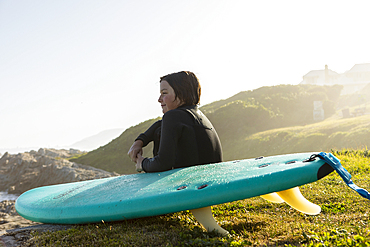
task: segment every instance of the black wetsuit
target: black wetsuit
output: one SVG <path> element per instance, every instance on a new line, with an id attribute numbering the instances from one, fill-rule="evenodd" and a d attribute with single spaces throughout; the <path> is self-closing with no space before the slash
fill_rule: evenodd
<path id="1" fill-rule="evenodd" d="M 153 158 L 145 158 L 142 162 L 142 167 L 145 172 L 157 172 L 169 170 L 176 168 L 186 167 L 205 164 L 222 162 L 222 152 L 220 140 L 214 128 L 211 123 L 203 113 L 198 110 L 197 106 L 183 106 L 165 113 L 162 119 L 156 122 L 144 133 L 140 134 L 136 140 L 142 140 L 145 147 L 149 142 L 154 141 Z"/>

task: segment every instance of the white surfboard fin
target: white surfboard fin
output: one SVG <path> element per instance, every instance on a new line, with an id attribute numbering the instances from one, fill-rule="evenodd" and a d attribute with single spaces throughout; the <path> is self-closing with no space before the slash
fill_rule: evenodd
<path id="1" fill-rule="evenodd" d="M 218 225 L 212 214 L 211 207 L 207 207 L 196 209 L 190 210 L 190 211 L 194 216 L 196 219 L 208 232 L 215 231 L 224 236 L 230 235 L 229 234 L 229 232 Z"/>
<path id="2" fill-rule="evenodd" d="M 266 200 L 274 203 L 282 203 L 285 201 L 276 193 L 271 193 L 269 194 L 268 194 L 263 195 L 259 196 Z"/>
<path id="3" fill-rule="evenodd" d="M 310 202 L 302 195 L 298 187 L 295 187 L 290 189 L 278 192 L 276 192 L 278 195 L 280 197 L 289 205 L 293 208 L 303 213 L 311 215 L 315 215 L 320 214 L 321 210 L 320 206 Z"/>

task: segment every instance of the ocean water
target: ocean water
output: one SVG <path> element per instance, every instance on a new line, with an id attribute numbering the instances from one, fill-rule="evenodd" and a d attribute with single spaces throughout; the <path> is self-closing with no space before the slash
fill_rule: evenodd
<path id="1" fill-rule="evenodd" d="M 15 200 L 19 197 L 17 196 L 19 195 L 9 194 L 6 192 L 1 192 L 0 190 L 0 202 L 6 200 Z"/>

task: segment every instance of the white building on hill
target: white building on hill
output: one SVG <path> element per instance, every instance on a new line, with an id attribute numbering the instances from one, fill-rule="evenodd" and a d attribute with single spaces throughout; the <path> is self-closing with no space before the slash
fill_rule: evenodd
<path id="1" fill-rule="evenodd" d="M 338 84 L 344 86 L 341 94 L 350 94 L 360 92 L 366 85 L 370 83 L 370 62 L 365 64 L 358 64 L 354 65 L 351 69 L 341 74 L 338 73 L 329 69 L 326 64 L 324 70 L 313 70 L 303 76 L 303 81 L 299 84 L 305 84 L 328 85 L 333 85 Z"/>

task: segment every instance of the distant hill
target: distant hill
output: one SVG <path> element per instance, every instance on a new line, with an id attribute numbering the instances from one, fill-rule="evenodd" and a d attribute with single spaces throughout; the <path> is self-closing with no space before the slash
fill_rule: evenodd
<path id="1" fill-rule="evenodd" d="M 115 138 L 119 136 L 124 130 L 125 129 L 109 129 L 111 130 L 106 130 L 99 133 L 95 135 L 88 137 L 69 146 L 69 147 L 85 151 L 90 151 L 98 148 L 103 145 L 107 144 Z"/>
<path id="2" fill-rule="evenodd" d="M 116 129 L 111 129 L 103 131 L 95 135 L 88 137 L 85 138 L 71 145 L 54 147 L 54 148 L 59 149 L 69 149 L 71 148 L 80 150 L 85 151 L 91 151 L 107 144 L 122 134 L 122 132 L 126 129 L 118 128 Z M 0 153 L 5 154 L 3 153 L 7 152 L 11 154 L 16 154 L 26 152 L 28 152 L 32 150 L 37 150 L 41 147 L 17 147 L 15 148 L 0 148 Z"/>
<path id="3" fill-rule="evenodd" d="M 129 149 L 133 142 L 139 134 L 145 131 L 153 123 L 159 119 L 151 119 L 137 125 L 129 128 L 124 131 L 120 136 L 113 140 L 108 144 L 97 149 L 77 159 L 72 159 L 72 161 L 82 164 L 94 164 L 91 166 L 98 168 L 108 171 L 116 171 L 121 174 L 128 174 L 135 173 L 135 167 L 127 155 Z M 152 149 L 152 145 L 148 145 L 145 149 L 145 155 L 147 156 L 151 154 L 147 151 Z"/>
<path id="4" fill-rule="evenodd" d="M 357 147 L 370 144 L 366 144 L 370 137 L 366 131 L 366 124 L 359 125 L 352 119 L 342 119 L 337 122 L 328 119 L 319 123 L 313 121 L 313 101 L 322 101 L 326 119 L 335 114 L 342 86 L 286 85 L 280 85 L 272 87 L 264 87 L 251 91 L 241 92 L 227 99 L 217 101 L 200 108 L 212 122 L 220 137 L 223 148 L 224 161 L 281 153 L 307 151 L 311 150 L 350 147 L 354 145 L 352 141 L 348 141 L 345 137 L 359 140 Z M 117 172 L 121 174 L 135 173 L 134 165 L 127 156 L 127 152 L 136 137 L 158 119 L 152 119 L 125 130 L 120 136 L 109 143 L 73 161 L 79 163 L 96 167 L 104 170 Z M 330 133 L 326 131 L 328 125 L 339 127 Z M 145 149 L 145 156 L 151 156 L 151 146 Z M 330 138 L 336 142 L 329 142 L 324 138 Z M 360 134 L 369 137 L 366 139 L 360 138 Z M 313 129 L 313 132 L 307 131 Z M 367 116 L 364 116 L 365 121 Z"/>

